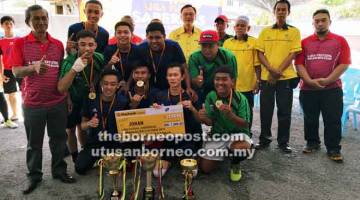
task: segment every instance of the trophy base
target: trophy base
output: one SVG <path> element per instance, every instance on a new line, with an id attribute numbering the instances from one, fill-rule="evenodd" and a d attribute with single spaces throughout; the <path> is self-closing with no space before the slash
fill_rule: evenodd
<path id="1" fill-rule="evenodd" d="M 155 200 L 155 190 L 153 187 L 152 191 L 147 191 L 146 188 L 144 188 L 143 193 L 142 200 Z"/>

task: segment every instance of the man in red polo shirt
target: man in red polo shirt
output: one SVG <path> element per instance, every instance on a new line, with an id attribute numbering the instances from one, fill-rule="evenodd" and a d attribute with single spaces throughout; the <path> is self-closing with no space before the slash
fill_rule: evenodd
<path id="1" fill-rule="evenodd" d="M 340 142 L 341 140 L 341 118 L 343 110 L 343 96 L 342 85 L 340 77 L 345 71 L 351 63 L 350 49 L 346 40 L 341 36 L 334 34 L 329 31 L 329 27 L 331 23 L 329 11 L 325 9 L 319 9 L 313 15 L 313 23 L 315 30 L 314 34 L 302 40 L 302 53 L 297 56 L 296 60 L 296 64 L 299 74 L 302 79 L 301 83 L 300 100 L 304 113 L 304 129 L 306 144 L 302 153 L 310 153 L 320 148 L 319 127 L 319 116 L 321 111 L 324 123 L 324 138 L 328 156 L 332 160 L 336 162 L 342 162 L 343 158 L 340 152 L 341 148 Z"/>
<path id="2" fill-rule="evenodd" d="M 60 41 L 51 37 L 47 32 L 48 24 L 48 12 L 39 5 L 34 5 L 27 8 L 25 15 L 25 22 L 31 29 L 31 33 L 15 41 L 14 47 L 11 52 L 12 60 L 13 72 L 15 76 L 23 78 L 22 89 L 24 120 L 26 134 L 28 142 L 27 146 L 26 159 L 27 166 L 29 171 L 28 176 L 29 182 L 22 194 L 30 194 L 38 185 L 42 179 L 42 150 L 45 127 L 46 125 L 49 138 L 49 144 L 52 155 L 51 172 L 54 179 L 58 179 L 65 183 L 74 183 L 75 179 L 66 173 L 67 165 L 64 159 L 64 154 L 66 146 L 66 120 L 67 114 L 65 101 L 65 95 L 61 94 L 57 89 L 57 85 L 61 62 L 64 55 L 64 47 Z"/>

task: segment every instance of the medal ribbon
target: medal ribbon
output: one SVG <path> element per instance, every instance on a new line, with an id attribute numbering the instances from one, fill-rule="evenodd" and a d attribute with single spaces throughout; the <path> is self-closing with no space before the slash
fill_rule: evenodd
<path id="1" fill-rule="evenodd" d="M 95 86 L 93 86 L 94 72 L 94 62 L 92 58 L 91 61 L 90 75 L 89 79 L 88 79 L 84 70 L 83 68 L 82 72 L 83 76 L 90 90 L 95 88 L 91 88 Z"/>
<path id="2" fill-rule="evenodd" d="M 117 95 L 115 95 L 112 100 L 109 108 L 108 111 L 107 115 L 104 118 L 103 109 L 103 100 L 101 96 L 100 99 L 100 109 L 102 121 L 103 131 L 107 129 L 106 128 L 107 119 L 111 111 L 115 101 L 115 96 Z"/>
<path id="3" fill-rule="evenodd" d="M 179 98 L 179 102 L 183 101 L 182 100 L 182 93 L 183 91 L 181 87 L 180 86 Z M 168 91 L 168 99 L 171 103 L 170 94 L 170 88 Z"/>
<path id="4" fill-rule="evenodd" d="M 166 47 L 164 42 L 164 47 L 163 47 L 158 63 L 157 67 L 155 64 L 154 58 L 152 52 L 152 51 L 149 46 L 149 52 L 152 63 L 153 68 L 154 72 L 154 77 L 156 81 L 156 78 L 157 72 L 163 57 L 165 49 Z"/>
<path id="5" fill-rule="evenodd" d="M 119 48 L 119 55 L 118 53 L 119 59 L 120 67 L 123 79 L 124 79 L 125 75 L 124 65 L 123 65 L 121 53 Z M 128 60 L 131 49 L 131 45 L 130 43 L 130 47 L 126 55 L 126 63 Z"/>

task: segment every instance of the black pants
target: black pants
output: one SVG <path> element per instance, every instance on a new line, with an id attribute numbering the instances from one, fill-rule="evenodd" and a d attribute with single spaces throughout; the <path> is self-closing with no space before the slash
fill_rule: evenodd
<path id="1" fill-rule="evenodd" d="M 293 90 L 290 83 L 291 78 L 290 80 L 281 80 L 277 81 L 274 85 L 270 84 L 266 81 L 262 81 L 261 87 L 260 100 L 260 114 L 261 126 L 260 143 L 270 143 L 272 134 L 271 131 L 272 120 L 275 102 L 276 99 L 278 126 L 278 134 L 277 141 L 279 145 L 284 145 L 288 144 L 289 140 L 290 133 L 291 117 L 293 98 Z"/>
<path id="2" fill-rule="evenodd" d="M 313 145 L 320 144 L 319 131 L 319 117 L 321 112 L 323 118 L 324 126 L 324 137 L 325 145 L 328 151 L 340 152 L 341 148 L 340 144 L 341 138 L 341 118 L 343 111 L 343 93 L 341 88 L 337 88 L 333 89 L 322 90 L 312 91 L 308 91 L 304 90 L 300 91 L 300 102 L 303 109 L 304 115 L 304 127 L 305 139 L 309 145 Z"/>
<path id="3" fill-rule="evenodd" d="M 250 111 L 250 120 L 249 129 L 251 133 L 251 129 L 253 120 L 253 115 L 254 99 L 254 95 L 253 91 L 250 91 L 246 92 L 241 92 L 247 99 Z"/>
<path id="4" fill-rule="evenodd" d="M 45 129 L 46 127 L 49 139 L 49 145 L 52 157 L 51 160 L 51 172 L 53 176 L 62 175 L 66 173 L 67 165 L 64 159 L 64 154 L 66 146 L 66 115 L 67 115 L 65 102 L 51 107 L 35 108 L 30 108 L 23 106 L 24 116 L 24 123 L 28 144 L 27 142 L 26 161 L 29 172 L 27 175 L 29 179 L 35 181 L 42 179 L 42 151 Z"/>
<path id="5" fill-rule="evenodd" d="M 3 92 L 0 92 L 0 111 L 3 117 L 5 122 L 8 120 L 8 109 L 6 100 Z"/>

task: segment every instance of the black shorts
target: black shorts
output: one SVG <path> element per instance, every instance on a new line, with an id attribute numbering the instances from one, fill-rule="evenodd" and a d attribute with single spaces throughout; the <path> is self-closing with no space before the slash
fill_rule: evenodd
<path id="1" fill-rule="evenodd" d="M 82 119 L 82 105 L 77 103 L 73 103 L 72 113 L 68 113 L 67 122 L 67 126 L 66 128 L 70 129 L 76 127 L 76 125 L 80 124 Z"/>
<path id="2" fill-rule="evenodd" d="M 3 82 L 4 93 L 6 94 L 10 94 L 18 91 L 17 86 L 17 84 L 20 90 L 20 87 L 22 80 L 21 78 L 16 78 L 12 72 L 12 70 L 5 70 L 4 68 L 4 75 L 9 78 L 9 81 L 7 82 Z"/>

